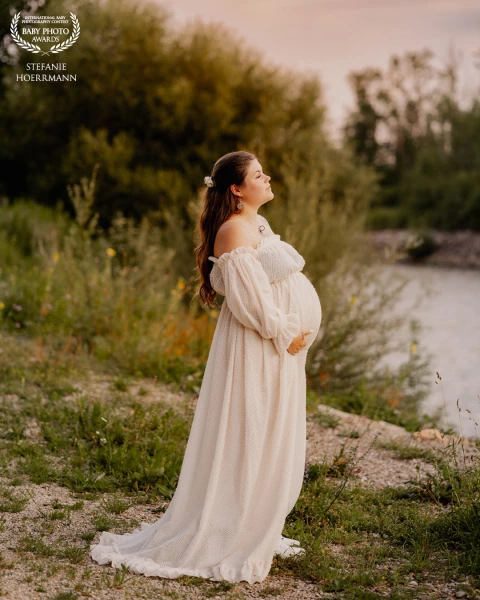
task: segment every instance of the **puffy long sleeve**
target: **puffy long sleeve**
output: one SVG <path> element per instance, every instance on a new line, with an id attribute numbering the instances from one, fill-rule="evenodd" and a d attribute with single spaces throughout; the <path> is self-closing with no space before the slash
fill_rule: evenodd
<path id="1" fill-rule="evenodd" d="M 225 300 L 233 315 L 246 327 L 256 330 L 263 338 L 272 340 L 278 353 L 284 353 L 292 341 L 300 332 L 300 323 L 299 316 L 295 313 L 286 313 L 276 306 L 274 300 L 270 282 L 266 273 L 256 255 L 256 250 L 250 247 L 239 247 L 223 255 L 217 260 L 222 272 L 225 291 Z"/>

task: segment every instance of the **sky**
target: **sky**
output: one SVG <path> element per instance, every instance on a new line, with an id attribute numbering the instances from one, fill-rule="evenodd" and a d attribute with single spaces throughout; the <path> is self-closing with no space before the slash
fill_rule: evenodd
<path id="1" fill-rule="evenodd" d="M 328 109 L 329 125 L 333 137 L 338 137 L 338 130 L 347 113 L 353 106 L 353 97 L 346 79 L 348 72 L 369 67 L 377 67 L 386 71 L 390 56 L 428 48 L 435 52 L 437 64 L 444 64 L 452 50 L 460 60 L 460 92 L 464 99 L 480 88 L 480 72 L 473 64 L 480 62 L 480 57 L 474 55 L 480 50 L 480 0 L 232 0 L 155 0 L 168 9 L 172 16 L 172 22 L 181 25 L 197 17 L 206 22 L 218 21 L 227 26 L 249 46 L 259 49 L 268 62 L 319 75 Z"/>

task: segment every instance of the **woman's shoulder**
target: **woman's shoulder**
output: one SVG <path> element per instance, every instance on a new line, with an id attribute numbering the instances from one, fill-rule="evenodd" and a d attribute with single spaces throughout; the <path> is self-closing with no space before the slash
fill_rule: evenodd
<path id="1" fill-rule="evenodd" d="M 223 255 L 229 253 L 239 247 L 249 247 L 253 248 L 251 236 L 248 231 L 243 228 L 240 223 L 229 223 L 225 222 L 219 229 L 217 233 L 214 245 L 214 255 L 219 258 Z"/>
<path id="2" fill-rule="evenodd" d="M 250 247 L 254 249 L 259 240 L 255 237 L 246 225 L 243 218 L 239 215 L 233 215 L 222 224 L 219 228 L 216 235 L 214 245 L 214 255 L 220 257 L 221 254 L 230 252 L 238 247 Z"/>
<path id="3" fill-rule="evenodd" d="M 243 230 L 251 235 L 251 231 L 245 222 L 244 218 L 240 215 L 231 215 L 219 228 L 217 234 L 226 235 L 231 231 Z M 258 226 L 264 225 L 268 229 L 266 230 L 272 231 L 268 221 L 263 215 L 257 214 L 257 222 Z"/>

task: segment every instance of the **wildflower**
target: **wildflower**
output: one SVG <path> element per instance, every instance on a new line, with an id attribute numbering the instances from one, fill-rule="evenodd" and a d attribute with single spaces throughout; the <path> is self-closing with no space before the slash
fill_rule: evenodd
<path id="1" fill-rule="evenodd" d="M 186 288 L 185 287 L 185 283 L 183 279 L 180 279 L 177 284 L 177 288 L 182 289 Z"/>
<path id="2" fill-rule="evenodd" d="M 417 348 L 417 344 L 413 343 L 410 346 L 410 350 L 413 355 L 415 353 Z"/>
<path id="3" fill-rule="evenodd" d="M 60 256 L 58 252 L 55 252 L 54 256 L 53 258 L 54 262 L 58 262 Z"/>
<path id="4" fill-rule="evenodd" d="M 112 248 L 108 248 L 107 251 L 108 256 L 113 257 L 116 255 L 116 251 Z"/>
<path id="5" fill-rule="evenodd" d="M 21 325 L 18 321 L 15 325 L 16 328 L 20 328 L 21 326 Z"/>
<path id="6" fill-rule="evenodd" d="M 107 439 L 105 438 L 101 438 L 100 441 L 100 443 L 104 445 L 105 444 L 107 443 Z"/>
<path id="7" fill-rule="evenodd" d="M 98 435 L 100 435 L 100 432 L 98 431 L 94 432 Z"/>
<path id="8" fill-rule="evenodd" d="M 18 312 L 22 310 L 22 306 L 17 304 L 13 304 L 13 308 L 18 311 Z"/>
<path id="9" fill-rule="evenodd" d="M 0 310 L 3 310 L 5 308 L 5 304 L 2 302 L 0 302 Z"/>
<path id="10" fill-rule="evenodd" d="M 358 298 L 357 296 L 353 295 L 352 295 L 349 300 L 350 306 L 352 306 L 357 302 Z"/>

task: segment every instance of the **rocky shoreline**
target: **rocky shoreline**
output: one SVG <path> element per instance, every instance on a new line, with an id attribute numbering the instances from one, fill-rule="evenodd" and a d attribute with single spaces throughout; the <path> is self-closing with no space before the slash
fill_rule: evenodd
<path id="1" fill-rule="evenodd" d="M 387 229 L 385 230 L 365 232 L 375 251 L 383 256 L 387 253 L 398 253 L 398 258 L 394 259 L 396 263 L 411 264 L 423 264 L 432 266 L 451 267 L 466 269 L 480 269 L 480 232 L 468 230 L 447 232 L 431 230 L 428 232 L 433 239 L 437 247 L 432 253 L 421 258 L 414 259 L 404 253 L 403 248 L 416 234 L 408 230 Z"/>

